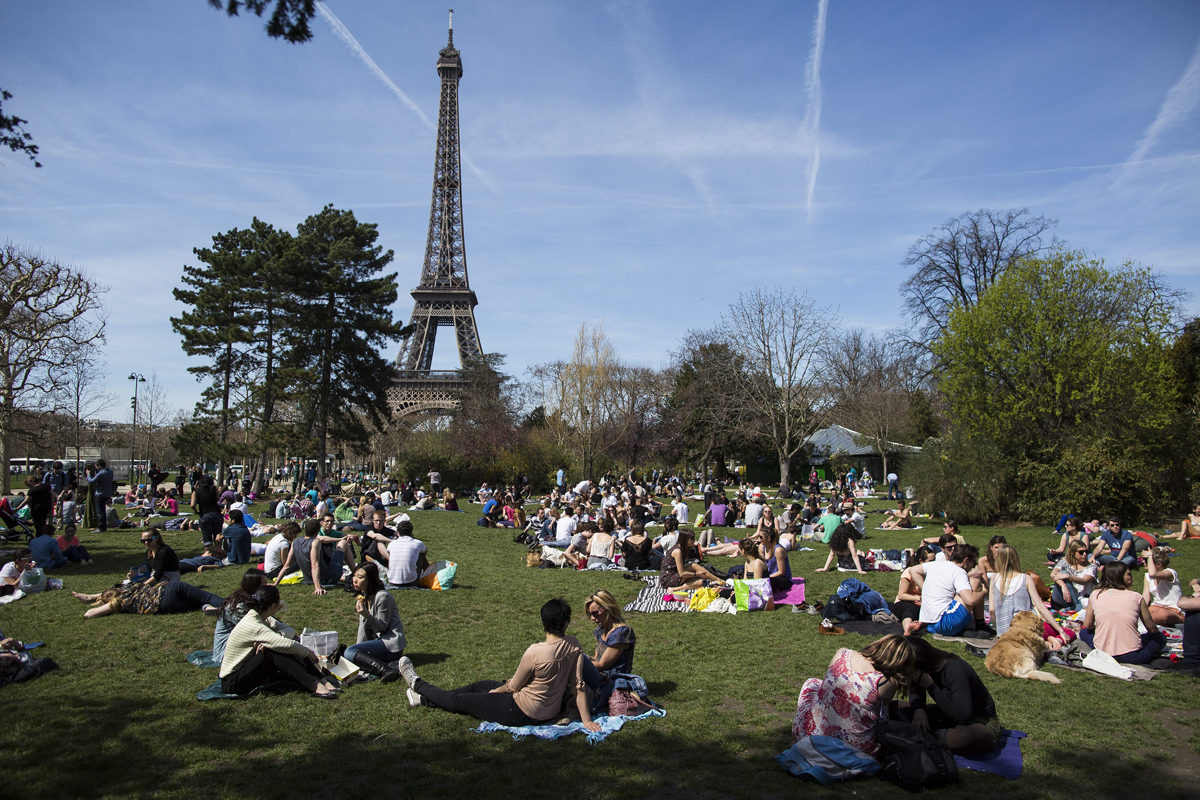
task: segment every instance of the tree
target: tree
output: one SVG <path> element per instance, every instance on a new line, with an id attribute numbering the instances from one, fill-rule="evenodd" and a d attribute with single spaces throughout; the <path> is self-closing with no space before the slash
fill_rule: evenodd
<path id="1" fill-rule="evenodd" d="M 61 264 L 7 241 L 0 249 L 0 459 L 3 494 L 12 489 L 8 467 L 15 419 L 19 411 L 38 407 L 39 403 L 62 392 L 70 378 L 60 365 L 72 362 L 77 352 L 104 341 L 105 320 L 101 297 L 106 289 L 81 270 Z"/>
<path id="2" fill-rule="evenodd" d="M 152 372 L 146 385 L 139 392 L 137 409 L 136 432 L 145 444 L 145 457 L 147 461 L 154 461 L 158 467 L 162 468 L 170 444 L 169 438 L 160 431 L 176 417 L 177 412 L 167 405 L 167 390 L 158 379 L 156 372 Z M 135 448 L 138 458 L 143 457 L 140 448 Z"/>
<path id="3" fill-rule="evenodd" d="M 78 354 L 74 361 L 63 367 L 56 405 L 71 417 L 71 445 L 74 450 L 74 459 L 78 462 L 80 449 L 83 445 L 85 423 L 93 419 L 116 402 L 116 396 L 102 391 L 107 372 L 95 360 L 95 354 L 87 347 L 87 352 Z"/>
<path id="4" fill-rule="evenodd" d="M 1056 241 L 1044 242 L 1043 235 L 1058 223 L 1043 216 L 1033 217 L 1027 208 L 1001 211 L 982 209 L 949 220 L 920 239 L 909 248 L 903 265 L 914 270 L 901 286 L 900 291 L 913 326 L 912 342 L 924 353 L 944 331 L 951 310 L 956 307 L 970 308 L 975 305 L 988 289 L 1014 264 L 1024 258 L 1040 254 L 1056 245 Z"/>
<path id="5" fill-rule="evenodd" d="M 517 438 L 515 406 L 511 377 L 500 372 L 505 360 L 503 354 L 481 354 L 468 361 L 459 373 L 467 387 L 457 393 L 459 407 L 453 411 L 448 438 L 451 449 L 467 463 L 491 476 L 501 460 L 504 452 L 513 446 Z"/>
<path id="6" fill-rule="evenodd" d="M 292 277 L 296 301 L 284 335 L 288 349 L 288 368 L 302 370 L 307 379 L 298 397 L 307 426 L 316 440 L 319 477 L 323 479 L 329 438 L 363 444 L 369 439 L 368 425 L 381 429 L 391 414 L 386 394 L 398 378 L 394 365 L 380 356 L 380 351 L 399 339 L 402 327 L 392 319 L 391 307 L 397 300 L 396 273 L 377 275 L 392 260 L 394 254 L 375 245 L 378 236 L 377 225 L 357 222 L 352 211 L 340 211 L 330 205 L 298 226 Z"/>
<path id="7" fill-rule="evenodd" d="M 242 7 L 261 18 L 269 6 L 275 6 L 266 27 L 267 35 L 273 38 L 281 38 L 291 43 L 301 43 L 309 41 L 313 36 L 308 22 L 313 18 L 316 12 L 316 0 L 227 0 L 223 7 L 229 17 L 238 16 Z M 223 8 L 222 0 L 208 0 L 210 6 L 219 10 Z"/>
<path id="8" fill-rule="evenodd" d="M 737 354 L 712 331 L 689 331 L 672 354 L 673 368 L 671 391 L 666 403 L 666 411 L 680 428 L 687 453 L 698 461 L 701 473 L 707 477 L 709 463 L 714 454 L 725 452 L 737 436 L 742 410 L 737 389 L 739 382 L 733 378 L 733 373 L 741 368 Z"/>
<path id="9" fill-rule="evenodd" d="M 865 333 L 862 329 L 851 329 L 837 339 L 830 359 L 828 372 L 833 382 L 831 394 L 837 399 L 839 413 L 851 428 L 861 433 L 859 445 L 868 445 L 881 456 L 884 476 L 889 472 L 888 456 L 892 441 L 898 439 L 904 430 L 910 406 L 908 387 L 911 361 L 897 343 Z"/>
<path id="10" fill-rule="evenodd" d="M 951 312 L 946 330 L 932 350 L 943 367 L 939 387 L 949 402 L 952 419 L 968 438 L 991 441 L 1018 472 L 1016 509 L 1038 520 L 1052 519 L 1066 510 L 1154 514 L 1162 499 L 1144 476 L 1160 474 L 1155 455 L 1176 412 L 1176 382 L 1170 356 L 1178 312 L 1178 296 L 1153 271 L 1127 263 L 1113 270 L 1081 253 L 1059 249 L 1039 258 L 1027 258 L 1012 266 L 973 307 L 957 307 Z M 1120 487 L 1137 485 L 1152 487 L 1129 495 Z M 1102 482 L 1092 480 L 1091 472 L 1105 476 Z M 1093 461 L 1076 464 L 1084 453 Z"/>
<path id="11" fill-rule="evenodd" d="M 0 147 L 8 147 L 12 152 L 25 153 L 38 169 L 43 165 L 36 160 L 40 148 L 34 143 L 32 135 L 24 131 L 22 126 L 29 121 L 14 115 L 9 116 L 4 114 L 0 105 Z M 13 95 L 7 91 L 0 88 L 0 103 L 12 99 Z"/>
<path id="12" fill-rule="evenodd" d="M 722 317 L 717 329 L 720 339 L 736 357 L 723 367 L 726 379 L 735 386 L 743 408 L 743 425 L 772 443 L 779 461 L 782 485 L 790 485 L 790 463 L 804 446 L 805 439 L 821 427 L 832 408 L 822 377 L 825 360 L 822 345 L 825 338 L 836 334 L 839 322 L 832 309 L 815 307 L 806 294 L 777 288 L 771 291 L 756 289 L 739 296 Z"/>

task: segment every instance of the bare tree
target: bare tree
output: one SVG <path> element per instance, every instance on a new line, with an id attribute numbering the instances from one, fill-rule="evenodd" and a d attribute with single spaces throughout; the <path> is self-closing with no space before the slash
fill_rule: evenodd
<path id="1" fill-rule="evenodd" d="M 912 360 L 899 342 L 867 335 L 861 329 L 851 329 L 836 341 L 828 367 L 832 396 L 837 397 L 838 415 L 860 434 L 858 444 L 871 446 L 882 458 L 884 475 L 888 474 L 888 454 L 893 440 L 905 426 L 910 405 L 909 390 Z"/>
<path id="2" fill-rule="evenodd" d="M 67 377 L 59 366 L 70 361 L 75 350 L 103 341 L 105 325 L 101 296 L 106 289 L 79 269 L 60 264 L 37 253 L 7 242 L 0 249 L 0 465 L 0 487 L 6 495 L 11 489 L 8 461 L 11 456 L 13 426 L 18 410 L 34 407 L 61 392 Z"/>
<path id="3" fill-rule="evenodd" d="M 140 430 L 141 439 L 145 443 L 147 459 L 161 468 L 169 446 L 169 437 L 161 430 L 169 425 L 179 414 L 178 410 L 170 407 L 167 402 L 167 390 L 158 379 L 156 371 L 152 373 L 147 384 L 140 392 L 138 402 L 138 415 L 136 423 Z"/>
<path id="4" fill-rule="evenodd" d="M 820 376 L 825 361 L 821 344 L 826 337 L 836 334 L 839 321 L 831 308 L 816 308 L 807 295 L 778 288 L 773 290 L 755 289 L 740 296 L 721 317 L 716 333 L 735 355 L 725 367 L 727 378 L 736 388 L 743 410 L 741 424 L 774 444 L 779 461 L 781 485 L 790 485 L 791 460 L 803 449 L 805 439 L 823 425 L 832 406 Z"/>
<path id="5" fill-rule="evenodd" d="M 951 309 L 957 306 L 971 308 L 1008 268 L 1023 258 L 1040 253 L 1057 245 L 1057 240 L 1044 241 L 1043 236 L 1059 223 L 1043 216 L 1033 217 L 1027 208 L 1002 211 L 982 209 L 948 220 L 912 245 L 902 265 L 914 269 L 899 289 L 913 326 L 910 343 L 926 353 L 930 344 L 944 332 Z"/>
<path id="6" fill-rule="evenodd" d="M 102 390 L 107 371 L 97 363 L 93 347 L 77 349 L 72 361 L 63 366 L 56 406 L 72 420 L 72 441 L 71 446 L 74 450 L 74 460 L 79 461 L 79 453 L 84 441 L 87 423 L 112 406 L 118 400 L 117 396 Z"/>

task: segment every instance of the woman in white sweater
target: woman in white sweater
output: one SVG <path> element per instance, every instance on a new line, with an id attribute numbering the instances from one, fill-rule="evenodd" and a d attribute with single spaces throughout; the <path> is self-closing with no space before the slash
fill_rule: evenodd
<path id="1" fill-rule="evenodd" d="M 269 584 L 261 587 L 245 601 L 247 612 L 234 628 L 228 638 L 220 672 L 222 691 L 228 694 L 245 694 L 272 680 L 281 679 L 292 681 L 318 697 L 334 699 L 340 690 L 322 671 L 317 654 L 299 642 L 283 636 L 267 620 L 279 614 L 283 608 L 277 587 Z"/>

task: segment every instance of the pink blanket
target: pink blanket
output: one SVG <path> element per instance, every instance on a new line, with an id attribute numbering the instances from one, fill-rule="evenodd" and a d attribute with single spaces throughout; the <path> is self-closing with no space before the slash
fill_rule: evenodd
<path id="1" fill-rule="evenodd" d="M 788 605 L 798 605 L 804 602 L 805 598 L 805 578 L 793 578 L 791 586 L 784 592 L 774 591 L 774 602 L 777 606 L 781 604 Z"/>

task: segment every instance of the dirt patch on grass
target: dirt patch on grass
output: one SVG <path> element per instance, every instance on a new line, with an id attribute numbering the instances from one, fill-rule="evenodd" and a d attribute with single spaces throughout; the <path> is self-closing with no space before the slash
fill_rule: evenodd
<path id="1" fill-rule="evenodd" d="M 1148 751 L 1147 755 L 1155 759 L 1160 770 L 1178 780 L 1181 786 L 1193 788 L 1200 784 L 1200 755 L 1193 749 L 1190 740 L 1200 727 L 1200 711 L 1181 711 L 1173 709 L 1163 709 L 1156 714 L 1156 718 L 1167 729 L 1167 737 L 1152 750 Z"/>

